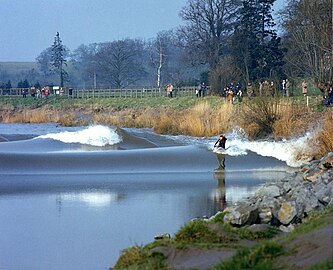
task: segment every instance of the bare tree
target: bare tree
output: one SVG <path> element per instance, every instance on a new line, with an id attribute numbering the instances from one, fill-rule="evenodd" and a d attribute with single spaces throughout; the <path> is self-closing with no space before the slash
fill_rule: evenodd
<path id="1" fill-rule="evenodd" d="M 282 25 L 285 31 L 286 46 L 289 50 L 286 59 L 289 65 L 289 72 L 309 76 L 320 82 L 332 81 L 332 69 L 333 65 L 332 44 L 332 0 L 297 0 L 290 0 L 287 6 L 280 15 L 282 19 Z"/>
<path id="2" fill-rule="evenodd" d="M 240 6 L 241 0 L 189 0 L 187 6 L 184 7 L 180 13 L 180 15 L 186 23 L 185 25 L 179 28 L 179 35 L 182 41 L 182 45 L 186 47 L 191 56 L 193 63 L 198 64 L 204 64 L 208 63 L 212 68 L 219 63 L 220 56 L 224 54 L 224 50 L 227 40 L 233 29 L 233 25 L 237 19 L 237 12 Z"/>
<path id="3" fill-rule="evenodd" d="M 89 46 L 84 45 L 80 45 L 73 53 L 71 59 L 74 65 L 74 68 L 78 71 L 79 71 L 81 79 L 84 83 L 85 86 L 92 86 L 96 89 L 97 80 L 97 76 L 96 69 L 97 71 L 96 57 L 95 57 L 98 50 L 99 46 L 96 42 L 92 44 L 87 45 Z"/>
<path id="4" fill-rule="evenodd" d="M 117 88 L 121 88 L 129 86 L 134 84 L 139 81 L 145 76 L 145 72 L 143 66 L 142 59 L 141 55 L 143 51 L 143 44 L 139 40 L 125 39 L 112 42 L 109 42 L 101 44 L 95 56 L 95 59 L 97 67 L 97 71 L 101 78 L 107 83 L 112 86 Z"/>
<path id="5" fill-rule="evenodd" d="M 157 87 L 160 88 L 161 86 L 161 78 L 162 70 L 163 66 L 167 63 L 168 57 L 168 48 L 172 42 L 170 37 L 171 33 L 170 31 L 164 31 L 158 33 L 156 39 L 152 41 L 152 42 L 150 46 L 150 60 L 153 66 L 156 68 L 157 72 Z"/>
<path id="6" fill-rule="evenodd" d="M 36 60 L 42 73 L 45 77 L 49 75 L 50 73 L 50 64 L 52 56 L 52 47 L 49 47 L 44 50 L 37 56 Z"/>

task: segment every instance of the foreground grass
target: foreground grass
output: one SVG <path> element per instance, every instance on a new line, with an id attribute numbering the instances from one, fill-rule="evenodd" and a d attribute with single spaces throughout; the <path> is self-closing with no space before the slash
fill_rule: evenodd
<path id="1" fill-rule="evenodd" d="M 188 247 L 192 247 L 208 249 L 214 247 L 232 247 L 237 249 L 237 253 L 230 259 L 215 266 L 214 270 L 240 270 L 251 269 L 264 270 L 287 269 L 293 262 L 289 265 L 281 265 L 277 262 L 281 257 L 289 255 L 291 251 L 287 248 L 288 243 L 297 238 L 301 238 L 307 234 L 329 225 L 333 225 L 333 221 L 332 217 L 333 211 L 332 205 L 323 211 L 312 214 L 299 226 L 293 232 L 277 237 L 278 229 L 269 227 L 266 231 L 253 233 L 247 227 L 241 228 L 234 228 L 229 225 L 222 223 L 223 215 L 216 216 L 216 218 L 209 222 L 201 220 L 191 221 L 180 229 L 172 239 L 163 241 L 159 240 L 143 247 L 137 246 L 124 250 L 116 265 L 112 269 L 168 269 L 165 257 L 160 253 L 152 251 L 155 247 L 173 245 L 184 250 Z M 332 269 L 333 265 L 332 261 L 324 261 L 312 266 L 308 269 Z M 257 244 L 252 247 L 246 247 L 240 244 L 234 245 L 239 239 L 256 240 Z M 223 230 L 223 234 L 221 236 L 221 230 Z"/>

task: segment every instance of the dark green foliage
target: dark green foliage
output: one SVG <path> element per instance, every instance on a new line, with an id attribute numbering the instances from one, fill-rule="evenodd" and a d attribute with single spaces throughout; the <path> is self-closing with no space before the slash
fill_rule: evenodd
<path id="1" fill-rule="evenodd" d="M 60 76 L 60 86 L 63 87 L 64 85 L 64 81 L 68 79 L 68 74 L 65 70 L 64 68 L 67 64 L 66 61 L 66 54 L 67 50 L 65 46 L 63 45 L 60 36 L 58 31 L 51 49 L 52 50 L 51 61 L 52 70 Z"/>
<path id="2" fill-rule="evenodd" d="M 232 43 L 231 52 L 235 59 L 238 67 L 240 68 L 246 81 L 253 81 L 264 78 L 269 78 L 278 76 L 282 74 L 283 56 L 283 51 L 280 47 L 281 39 L 277 37 L 276 31 L 274 29 L 275 24 L 273 20 L 271 12 L 272 6 L 275 0 L 250 0 L 248 1 L 243 1 L 243 6 L 240 11 L 240 20 L 232 38 Z"/>

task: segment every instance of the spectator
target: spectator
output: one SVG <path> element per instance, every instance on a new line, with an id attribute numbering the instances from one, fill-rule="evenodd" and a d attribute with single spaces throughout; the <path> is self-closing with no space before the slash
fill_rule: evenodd
<path id="1" fill-rule="evenodd" d="M 307 82 L 304 80 L 303 79 L 302 86 L 302 90 L 303 96 L 307 96 Z"/>
<path id="2" fill-rule="evenodd" d="M 253 86 L 251 82 L 248 82 L 247 87 L 247 94 L 250 99 L 252 98 L 253 92 Z"/>

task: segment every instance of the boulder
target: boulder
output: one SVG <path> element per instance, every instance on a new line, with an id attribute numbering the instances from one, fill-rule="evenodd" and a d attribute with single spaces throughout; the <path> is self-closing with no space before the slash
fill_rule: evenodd
<path id="1" fill-rule="evenodd" d="M 264 186 L 258 189 L 255 193 L 255 197 L 256 197 L 260 198 L 265 196 L 273 198 L 273 197 L 277 197 L 281 195 L 281 193 L 280 188 L 276 185 L 267 185 L 269 186 Z"/>
<path id="2" fill-rule="evenodd" d="M 320 177 L 323 172 L 324 171 L 318 168 L 317 168 L 313 170 L 311 170 L 309 171 L 304 174 L 304 180 L 312 182 L 316 182 L 319 178 L 321 179 Z"/>
<path id="3" fill-rule="evenodd" d="M 282 232 L 288 233 L 293 231 L 295 228 L 293 224 L 289 224 L 288 226 L 280 225 L 279 228 Z"/>
<path id="4" fill-rule="evenodd" d="M 281 207 L 279 211 L 278 212 L 278 219 L 282 224 L 286 225 L 290 224 L 293 219 L 295 219 L 295 218 L 297 214 L 296 203 L 293 201 L 286 201 L 281 204 Z"/>
<path id="5" fill-rule="evenodd" d="M 241 204 L 241 205 L 226 209 L 226 214 L 224 217 L 224 222 L 228 223 L 232 225 L 240 226 L 253 224 L 257 222 L 258 216 L 258 209 L 252 205 L 248 205 L 245 203 Z"/>
<path id="6" fill-rule="evenodd" d="M 328 155 L 321 159 L 320 163 L 319 163 L 318 167 L 322 169 L 326 169 L 333 168 L 333 152 L 329 153 Z"/>
<path id="7" fill-rule="evenodd" d="M 270 223 L 273 217 L 273 214 L 271 208 L 264 208 L 259 210 L 259 215 L 260 223 L 262 223 L 266 224 Z"/>

